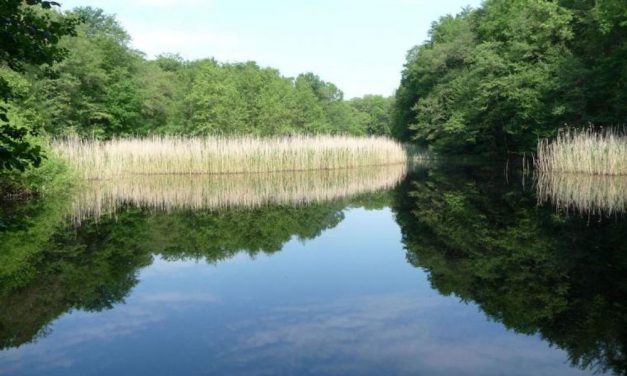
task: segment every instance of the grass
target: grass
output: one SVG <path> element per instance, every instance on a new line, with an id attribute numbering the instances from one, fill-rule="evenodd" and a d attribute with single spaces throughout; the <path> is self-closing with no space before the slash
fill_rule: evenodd
<path id="1" fill-rule="evenodd" d="M 567 129 L 561 130 L 555 140 L 551 142 L 545 139 L 539 141 L 537 155 L 534 162 L 537 169 L 542 172 L 581 173 L 595 175 L 627 175 L 627 136 L 624 129 L 609 128 L 601 131 L 591 129 L 581 130 Z"/>
<path id="2" fill-rule="evenodd" d="M 80 224 L 86 218 L 98 218 L 104 214 L 113 215 L 120 206 L 127 205 L 162 211 L 182 209 L 215 209 L 231 207 L 256 207 L 267 204 L 302 204 L 322 202 L 376 191 L 393 187 L 406 175 L 406 164 L 395 164 L 388 166 L 362 167 L 358 168 L 315 171 L 281 172 L 257 174 L 183 175 L 139 175 L 120 178 L 88 181 L 78 193 L 73 204 L 73 221 Z"/>
<path id="3" fill-rule="evenodd" d="M 169 136 L 137 139 L 116 139 L 105 141 L 70 139 L 55 141 L 53 147 L 57 154 L 67 162 L 78 173 L 88 179 L 106 179 L 134 175 L 178 174 L 210 174 L 255 173 L 285 171 L 322 170 L 405 163 L 408 155 L 400 144 L 387 138 L 377 137 L 325 136 L 304 136 L 272 138 L 258 138 L 252 137 L 230 138 L 211 137 L 203 138 L 189 138 Z"/>

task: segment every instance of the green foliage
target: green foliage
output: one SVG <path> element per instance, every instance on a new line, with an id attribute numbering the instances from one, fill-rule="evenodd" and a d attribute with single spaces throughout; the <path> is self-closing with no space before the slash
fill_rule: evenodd
<path id="1" fill-rule="evenodd" d="M 0 15 L 4 21 L 0 25 L 0 61 L 16 71 L 22 71 L 25 64 L 49 64 L 62 59 L 64 51 L 57 44 L 60 38 L 66 35 L 70 35 L 74 33 L 75 20 L 64 18 L 52 17 L 51 13 L 43 11 L 60 5 L 54 1 L 32 0 L 25 1 L 19 0 L 4 0 L 0 6 Z"/>
<path id="2" fill-rule="evenodd" d="M 61 17 L 57 14 L 46 11 L 59 4 L 53 1 L 31 0 L 24 2 L 20 0 L 4 0 L 0 6 L 0 69 L 7 69 L 16 72 L 24 72 L 27 64 L 37 65 L 52 64 L 59 61 L 63 58 L 65 50 L 57 44 L 62 36 L 73 34 L 76 23 L 76 19 L 69 17 Z M 30 137 L 36 134 L 36 127 L 33 123 L 26 126 L 19 126 L 9 121 L 9 102 L 14 96 L 14 88 L 3 73 L 0 78 L 0 172 L 16 169 L 23 172 L 30 165 L 38 166 L 41 162 L 42 156 L 41 148 L 31 142 Z"/>
<path id="3" fill-rule="evenodd" d="M 488 0 L 477 10 L 465 10 L 456 16 L 445 16 L 432 26 L 429 40 L 411 50 L 408 56 L 393 111 L 393 132 L 396 137 L 429 146 L 437 152 L 456 154 L 488 154 L 502 157 L 509 153 L 522 153 L 534 150 L 538 137 L 552 137 L 565 123 L 579 127 L 589 123 L 615 125 L 624 121 L 627 114 L 624 104 L 627 95 L 625 58 L 627 53 L 625 14 L 627 5 L 619 1 L 596 1 Z"/>
<path id="4" fill-rule="evenodd" d="M 55 2 L 33 1 L 21 6 L 22 1 L 10 1 L 0 4 L 0 16 L 7 20 L 0 28 L 0 98 L 4 103 L 0 105 L 0 192 L 5 196 L 27 195 L 44 188 L 44 182 L 34 177 L 47 175 L 26 173 L 28 166 L 41 166 L 49 137 L 76 136 L 104 139 L 122 136 L 136 136 L 156 134 L 201 135 L 254 135 L 261 136 L 307 134 L 387 134 L 388 120 L 385 115 L 389 100 L 381 97 L 374 97 L 348 102 L 343 100 L 343 93 L 334 85 L 311 73 L 302 74 L 295 78 L 282 77 L 276 69 L 259 67 L 255 62 L 237 63 L 220 63 L 212 59 L 185 61 L 179 55 L 165 54 L 148 61 L 142 53 L 131 48 L 129 35 L 114 17 L 99 9 L 88 7 L 77 8 L 65 14 L 52 10 Z"/>
<path id="5" fill-rule="evenodd" d="M 66 184 L 71 180 L 69 172 L 65 166 L 54 154 L 50 153 L 50 145 L 42 138 L 32 134 L 32 125 L 40 123 L 40 116 L 35 109 L 27 104 L 32 101 L 32 84 L 25 76 L 7 68 L 0 67 L 0 77 L 10 84 L 12 95 L 12 99 L 6 106 L 8 116 L 11 120 L 10 126 L 26 133 L 21 141 L 27 143 L 29 152 L 21 155 L 27 155 L 30 160 L 22 160 L 18 163 L 23 163 L 24 170 L 16 169 L 0 169 L 0 200 L 3 201 L 9 198 L 24 198 L 45 190 L 55 188 L 60 179 L 67 179 Z M 27 164 L 37 162 L 38 169 L 26 169 Z M 11 155 L 12 160 L 16 159 L 17 155 Z M 18 142 L 13 140 L 14 144 Z"/>
<path id="6" fill-rule="evenodd" d="M 188 126 L 181 129 L 182 133 L 201 134 L 216 134 L 227 135 L 251 133 L 261 135 L 284 134 L 290 131 L 288 102 L 291 89 L 290 81 L 281 77 L 276 70 L 268 68 L 262 69 L 252 62 L 237 64 L 219 64 L 211 59 L 192 64 L 192 79 L 189 92 L 184 99 L 190 120 Z"/>
<path id="7" fill-rule="evenodd" d="M 351 99 L 348 103 L 357 111 L 357 121 L 364 132 L 369 135 L 391 136 L 392 132 L 391 128 L 392 122 L 391 116 L 393 105 L 393 98 L 389 97 L 388 98 L 378 95 L 367 95 L 363 97 Z"/>
<path id="8" fill-rule="evenodd" d="M 69 51 L 66 59 L 46 72 L 45 76 L 32 76 L 34 97 L 30 104 L 37 108 L 48 133 L 56 135 L 76 134 L 104 138 L 123 135 L 139 135 L 157 133 L 196 135 L 231 135 L 246 134 L 263 135 L 335 133 L 366 134 L 369 128 L 376 128 L 375 119 L 364 120 L 362 113 L 343 101 L 343 93 L 335 86 L 310 73 L 301 75 L 294 79 L 282 77 L 276 69 L 259 67 L 255 62 L 222 64 L 210 59 L 188 62 L 175 55 L 162 55 L 151 61 L 145 60 L 141 54 L 128 46 L 129 36 L 114 18 L 97 9 L 87 7 L 75 9 L 72 14 L 84 20 L 75 37 L 64 39 L 60 44 Z"/>
<path id="9" fill-rule="evenodd" d="M 332 133 L 361 135 L 370 134 L 387 134 L 387 112 L 389 100 L 381 97 L 368 98 L 361 102 L 348 102 L 343 100 L 343 94 L 334 84 L 324 81 L 312 73 L 302 74 L 295 78 L 282 77 L 276 69 L 259 67 L 255 62 L 235 63 L 220 63 L 212 59 L 186 61 L 176 55 L 163 54 L 152 60 L 146 60 L 142 54 L 129 47 L 130 36 L 116 20 L 99 9 L 85 7 L 72 10 L 69 15 L 84 21 L 76 30 L 76 36 L 59 40 L 59 47 L 67 51 L 66 59 L 42 72 L 30 72 L 27 76 L 30 87 L 27 97 L 19 106 L 32 112 L 37 122 L 43 124 L 47 134 L 55 136 L 76 135 L 108 139 L 115 136 L 159 134 L 210 135 L 275 135 Z"/>
<path id="10" fill-rule="evenodd" d="M 42 1 L 29 2 L 30 6 L 19 6 L 20 1 L 8 1 L 0 9 L 12 21 L 4 26 L 2 60 L 6 66 L 0 65 L 0 87 L 3 100 L 12 100 L 2 107 L 0 115 L 0 162 L 6 168 L 16 168 L 22 171 L 30 165 L 39 166 L 42 156 L 41 139 L 48 137 L 78 136 L 105 139 L 120 136 L 159 134 L 205 135 L 256 135 L 261 136 L 303 134 L 389 134 L 389 99 L 375 96 L 345 102 L 341 90 L 312 73 L 302 74 L 295 78 L 283 77 L 276 69 L 260 67 L 255 62 L 235 63 L 220 63 L 212 59 L 185 61 L 178 55 L 164 54 L 148 61 L 142 53 L 131 48 L 129 35 L 114 17 L 99 9 L 88 7 L 77 8 L 64 15 L 49 9 L 57 3 Z M 44 63 L 50 65 L 41 70 L 34 66 Z M 9 114 L 15 121 L 7 123 Z M 43 9 L 33 9 L 38 3 Z"/>
<path id="11" fill-rule="evenodd" d="M 251 134 L 263 136 L 289 134 L 313 134 L 330 133 L 359 135 L 367 133 L 367 124 L 363 120 L 361 113 L 344 101 L 342 92 L 335 86 L 310 73 L 300 75 L 294 79 L 282 77 L 276 69 L 262 68 L 253 62 L 229 64 L 221 64 L 213 60 L 202 60 L 189 63 L 184 67 L 177 69 L 177 74 L 183 77 L 182 82 L 187 81 L 183 99 L 178 100 L 179 108 L 177 119 L 168 127 L 168 131 L 195 135 L 216 134 L 222 135 Z"/>
<path id="12" fill-rule="evenodd" d="M 142 105 L 141 91 L 136 77 L 143 62 L 141 54 L 131 49 L 128 45 L 130 38 L 121 26 L 110 16 L 104 15 L 102 11 L 88 7 L 75 9 L 72 14 L 85 21 L 77 29 L 77 36 L 64 39 L 59 44 L 68 50 L 67 58 L 46 71 L 44 75 L 32 77 L 35 95 L 32 103 L 42 115 L 42 121 L 47 132 L 54 135 L 75 133 L 100 137 L 135 133 L 137 129 L 141 129 L 142 121 L 141 117 Z"/>

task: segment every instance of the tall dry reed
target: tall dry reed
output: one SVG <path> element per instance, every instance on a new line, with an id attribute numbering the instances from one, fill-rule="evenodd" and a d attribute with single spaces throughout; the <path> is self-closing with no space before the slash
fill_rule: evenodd
<path id="1" fill-rule="evenodd" d="M 244 137 L 238 138 L 190 138 L 168 136 L 137 139 L 115 139 L 108 141 L 69 139 L 53 142 L 53 149 L 82 175 L 90 179 L 104 179 L 131 175 L 253 173 L 280 171 L 293 171 L 347 168 L 360 166 L 383 165 L 406 162 L 407 158 L 406 152 L 400 144 L 390 139 L 379 137 L 321 136 L 306 136 L 267 138 Z"/>
<path id="2" fill-rule="evenodd" d="M 288 204 L 293 205 L 322 202 L 393 187 L 406 175 L 406 164 L 397 164 L 387 166 L 363 167 L 348 169 L 250 174 L 192 175 L 187 176 L 173 175 L 139 175 L 120 178 L 87 181 L 75 197 L 72 218 L 76 224 L 87 218 L 96 218 L 106 214 L 113 215 L 120 206 L 129 205 L 153 210 L 164 211 L 183 209 L 214 209 L 234 207 L 255 207 L 267 204 Z"/>
<path id="3" fill-rule="evenodd" d="M 627 136 L 624 129 L 609 128 L 601 131 L 591 129 L 581 130 L 567 129 L 561 130 L 555 140 L 551 142 L 545 139 L 539 141 L 535 164 L 538 171 L 548 172 L 582 173 L 596 175 L 627 175 Z"/>

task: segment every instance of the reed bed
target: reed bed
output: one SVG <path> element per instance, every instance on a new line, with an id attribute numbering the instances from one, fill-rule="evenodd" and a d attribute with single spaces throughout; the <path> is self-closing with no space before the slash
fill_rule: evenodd
<path id="1" fill-rule="evenodd" d="M 405 164 L 396 164 L 391 166 L 368 167 L 315 171 L 285 172 L 253 174 L 191 175 L 187 176 L 175 175 L 138 175 L 115 179 L 97 180 L 88 181 L 75 197 L 72 218 L 75 223 L 80 223 L 87 218 L 98 218 L 103 215 L 113 215 L 118 208 L 127 205 L 159 211 L 167 211 L 185 209 L 217 209 L 235 207 L 257 207 L 268 204 L 287 204 L 294 205 L 323 202 L 390 188 L 396 185 L 406 174 L 407 168 Z"/>
<path id="2" fill-rule="evenodd" d="M 556 174 L 539 172 L 536 177 L 538 203 L 550 202 L 559 210 L 567 212 L 573 212 L 584 215 L 612 215 L 625 213 L 627 209 L 627 176 L 588 175 L 580 174 Z"/>
<path id="3" fill-rule="evenodd" d="M 261 173 L 269 172 L 335 169 L 362 166 L 384 165 L 407 162 L 406 152 L 400 144 L 388 138 L 374 137 L 326 136 L 307 136 L 264 138 L 247 137 L 233 138 L 210 137 L 204 138 L 190 138 L 165 136 L 136 139 L 115 139 L 107 141 L 71 139 L 55 141 L 53 145 L 54 150 L 78 172 L 88 179 L 105 179 L 133 175 L 188 174 Z"/>
<path id="4" fill-rule="evenodd" d="M 627 175 L 627 136 L 624 129 L 610 128 L 600 131 L 591 129 L 581 130 L 567 129 L 560 131 L 556 139 L 550 143 L 547 139 L 540 140 L 535 160 L 535 165 L 538 170 L 544 172 L 577 173 L 582 173 L 594 175 Z"/>

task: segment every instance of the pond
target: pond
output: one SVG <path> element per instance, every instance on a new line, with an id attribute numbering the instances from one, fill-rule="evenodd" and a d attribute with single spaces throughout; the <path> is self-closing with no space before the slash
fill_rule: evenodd
<path id="1" fill-rule="evenodd" d="M 0 375 L 132 375 L 211 374 L 377 375 L 412 374 L 439 375 L 557 375 L 626 374 L 627 366 L 627 224 L 622 183 L 600 192 L 588 180 L 580 184 L 526 176 L 499 167 L 427 165 L 410 168 L 398 167 L 260 176 L 149 178 L 96 182 L 56 198 L 3 206 L 0 237 Z"/>

